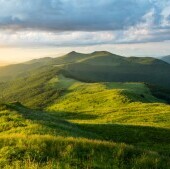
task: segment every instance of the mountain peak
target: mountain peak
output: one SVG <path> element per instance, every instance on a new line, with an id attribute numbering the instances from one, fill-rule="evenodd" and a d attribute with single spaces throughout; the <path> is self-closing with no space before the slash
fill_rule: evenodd
<path id="1" fill-rule="evenodd" d="M 72 51 L 66 55 L 74 55 L 81 54 L 75 51 Z"/>
<path id="2" fill-rule="evenodd" d="M 98 55 L 111 55 L 113 54 L 107 51 L 96 51 L 92 53 L 91 54 L 95 55 L 93 54 Z"/>

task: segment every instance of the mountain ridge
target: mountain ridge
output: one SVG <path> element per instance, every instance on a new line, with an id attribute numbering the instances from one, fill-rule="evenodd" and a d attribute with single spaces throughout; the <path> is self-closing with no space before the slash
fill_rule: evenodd
<path id="1" fill-rule="evenodd" d="M 160 82 L 166 84 L 164 81 L 170 75 L 165 73 L 168 69 L 169 65 L 161 61 L 147 58 L 141 59 L 131 58 L 129 59 L 109 53 L 96 52 L 92 54 L 80 54 L 74 53 L 68 54 L 60 58 L 47 58 L 39 60 L 34 60 L 29 64 L 16 65 L 7 67 L 9 75 L 15 74 L 15 78 L 9 78 L 7 82 L 1 81 L 0 86 L 0 164 L 0 168 L 40 168 L 44 169 L 51 168 L 97 168 L 101 169 L 106 168 L 146 168 L 169 169 L 170 146 L 169 142 L 170 138 L 170 125 L 169 121 L 170 107 L 170 90 L 159 89 L 157 86 L 151 86 L 140 81 L 143 75 L 148 83 L 151 78 L 156 80 L 155 71 L 161 79 Z M 146 77 L 147 72 L 152 73 L 148 75 L 148 80 Z M 104 82 L 108 80 L 112 82 Z M 126 82 L 120 82 L 121 80 Z"/>
<path id="2" fill-rule="evenodd" d="M 56 69 L 60 69 L 63 74 L 79 80 L 86 81 L 102 82 L 106 81 L 111 82 L 111 81 L 120 82 L 144 82 L 158 85 L 167 87 L 170 86 L 170 81 L 168 79 L 170 72 L 170 65 L 164 61 L 155 58 L 149 57 L 125 57 L 118 55 L 105 51 L 96 51 L 88 54 L 80 53 L 73 51 L 63 56 L 54 58 L 47 57 L 38 59 L 36 59 L 23 63 L 12 65 L 7 66 L 0 69 L 0 81 L 8 81 L 15 78 L 20 77 L 25 77 L 29 76 L 30 72 L 37 71 L 39 69 L 43 69 L 43 67 L 56 67 Z"/>
<path id="3" fill-rule="evenodd" d="M 170 55 L 162 57 L 161 56 L 161 60 L 162 60 L 170 64 Z"/>

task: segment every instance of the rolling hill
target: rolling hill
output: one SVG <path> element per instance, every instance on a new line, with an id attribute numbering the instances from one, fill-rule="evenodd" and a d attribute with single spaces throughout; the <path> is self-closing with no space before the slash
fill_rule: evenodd
<path id="1" fill-rule="evenodd" d="M 120 82 L 144 82 L 154 84 L 168 88 L 169 88 L 170 84 L 169 76 L 170 72 L 170 65 L 167 63 L 163 61 L 157 59 L 151 58 L 143 58 L 131 57 L 129 58 L 116 55 L 106 52 L 96 52 L 94 53 L 93 53 L 85 59 L 78 61 L 77 63 L 66 65 L 65 68 L 64 72 L 66 76 L 81 80 L 81 81 L 100 82 L 98 81 L 104 82 L 102 81 L 113 82 L 111 81 Z"/>
<path id="2" fill-rule="evenodd" d="M 29 65 L 29 61 L 27 65 L 27 63 L 15 64 L 3 67 L 0 67 L 0 81 L 8 81 L 12 80 L 16 78 L 22 77 L 26 77 L 29 76 L 29 72 L 32 71 L 36 71 L 36 69 L 41 67 L 45 64 L 41 62 L 34 62 L 30 64 Z"/>
<path id="3" fill-rule="evenodd" d="M 146 168 L 168 168 L 170 155 L 169 150 L 170 106 L 163 100 L 154 97 L 147 86 L 142 83 L 117 83 L 113 82 L 93 83 L 86 83 L 65 77 L 58 72 L 58 76 L 50 70 L 48 75 L 41 72 L 42 76 L 36 75 L 29 77 L 23 86 L 21 79 L 6 90 L 9 100 L 5 100 L 5 93 L 2 102 L 8 102 L 0 105 L 0 112 L 1 118 L 0 129 L 1 155 L 0 162 L 1 169 L 5 166 L 16 168 L 29 167 L 50 168 L 80 168 L 80 166 L 84 168 L 94 167 L 99 168 L 113 168 L 113 166 L 120 168 L 140 168 L 144 166 Z M 32 93 L 40 88 L 41 93 Z M 42 89 L 36 84 L 44 84 Z M 52 91 L 55 95 L 48 94 Z M 114 160 L 109 160 L 112 156 Z M 50 74 L 52 76 L 47 78 Z M 14 102 L 13 99 L 18 100 Z"/>
<path id="4" fill-rule="evenodd" d="M 49 114 L 46 112 L 39 111 L 28 108 L 18 103 L 13 103 L 0 106 L 1 121 L 0 126 L 1 131 L 0 136 L 0 168 L 55 168 L 59 169 L 64 168 L 111 168 L 115 167 L 120 168 L 140 168 L 144 166 L 146 169 L 155 168 L 163 169 L 169 166 L 168 150 L 167 149 L 169 137 L 169 133 L 168 129 L 158 128 L 120 125 L 94 124 L 81 123 L 80 125 L 62 119 L 55 115 Z M 143 149 L 151 144 L 153 144 L 150 150 Z M 155 141 L 157 135 L 159 135 L 159 140 Z M 78 120 L 80 116 L 74 117 Z M 125 141 L 128 144 L 121 143 Z M 148 132 L 151 135 L 148 137 Z"/>
<path id="5" fill-rule="evenodd" d="M 4 69 L 0 73 L 0 77 L 4 77 L 4 73 L 7 77 L 13 76 L 12 71 L 14 71 L 15 78 L 11 78 L 6 80 L 1 80 L 0 87 L 0 168 L 37 168 L 54 168 L 58 169 L 65 168 L 72 169 L 87 168 L 110 169 L 114 168 L 123 169 L 167 169 L 170 165 L 170 92 L 167 85 L 169 81 L 166 83 L 164 78 L 168 76 L 169 64 L 163 61 L 152 58 L 142 58 L 132 57 L 128 58 L 102 51 L 89 54 L 84 54 L 73 52 L 58 58 L 46 58 L 33 60 L 22 64 L 9 66 Z M 150 72 L 150 79 L 145 77 L 147 72 Z M 162 76 L 162 80 L 158 81 L 158 76 Z M 155 84 L 166 87 L 161 88 Z M 155 80 L 150 81 L 151 77 Z"/>
<path id="6" fill-rule="evenodd" d="M 167 63 L 158 59 L 146 57 L 141 58 L 137 57 L 125 57 L 117 55 L 104 51 L 94 52 L 90 54 L 84 54 L 73 51 L 73 52 L 67 54 L 61 57 L 55 58 L 45 58 L 33 60 L 22 64 L 18 64 L 0 68 L 0 81 L 7 81 L 10 79 L 18 77 L 25 77 L 29 76 L 30 72 L 32 71 L 36 72 L 36 70 L 44 67 L 55 67 L 57 70 L 60 69 L 64 75 L 69 77 L 83 81 L 90 82 L 143 82 L 161 86 L 169 89 L 170 83 L 169 75 L 170 73 L 170 65 Z"/>

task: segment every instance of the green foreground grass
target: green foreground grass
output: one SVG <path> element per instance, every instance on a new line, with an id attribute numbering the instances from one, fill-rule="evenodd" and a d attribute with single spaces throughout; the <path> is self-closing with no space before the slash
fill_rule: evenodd
<path id="1" fill-rule="evenodd" d="M 0 167 L 3 168 L 71 168 L 127 168 L 161 168 L 168 168 L 169 164 L 169 160 L 168 155 L 162 155 L 155 151 L 143 150 L 134 146 L 123 143 L 116 143 L 112 141 L 105 141 L 104 134 L 100 135 L 96 129 L 96 133 L 84 129 L 75 124 L 59 119 L 54 116 L 47 113 L 29 109 L 17 103 L 12 103 L 14 104 L 2 105 L 0 115 L 1 115 L 0 152 Z M 106 132 L 106 136 L 108 136 Z"/>
<path id="2" fill-rule="evenodd" d="M 170 106 L 165 101 L 154 97 L 146 85 L 141 83 L 83 83 L 60 75 L 48 80 L 43 86 L 44 89 L 49 89 L 53 91 L 63 91 L 60 95 L 55 98 L 42 110 L 31 109 L 17 102 L 13 103 L 3 104 L 0 107 L 0 168 L 9 168 L 13 169 L 18 168 L 67 168 L 71 169 L 77 168 L 90 169 L 88 168 L 115 169 L 168 169 L 170 165 Z M 35 100 L 31 99 L 27 105 L 35 105 Z M 28 103 L 25 98 L 24 103 Z"/>
<path id="3" fill-rule="evenodd" d="M 136 149 L 132 146 L 128 146 L 124 144 L 117 144 L 101 141 L 96 141 L 83 139 L 67 138 L 47 136 L 33 135 L 35 136 L 27 136 L 13 135 L 9 137 L 0 137 L 0 142 L 3 147 L 1 150 L 1 154 L 3 154 L 3 157 L 0 162 L 1 167 L 6 168 L 71 168 L 121 168 L 159 168 L 167 168 L 169 164 L 168 159 L 164 158 L 153 152 L 147 152 Z"/>

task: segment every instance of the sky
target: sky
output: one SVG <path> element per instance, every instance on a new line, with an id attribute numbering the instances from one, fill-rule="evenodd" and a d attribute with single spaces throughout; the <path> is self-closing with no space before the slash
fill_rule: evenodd
<path id="1" fill-rule="evenodd" d="M 48 56 L 56 57 L 72 51 L 88 53 L 95 51 L 106 50 L 118 54 L 126 56 L 150 56 L 157 57 L 166 55 L 170 55 L 170 0 L 80 0 L 15 0 L 0 0 L 0 62 L 19 62 L 41 57 Z"/>

